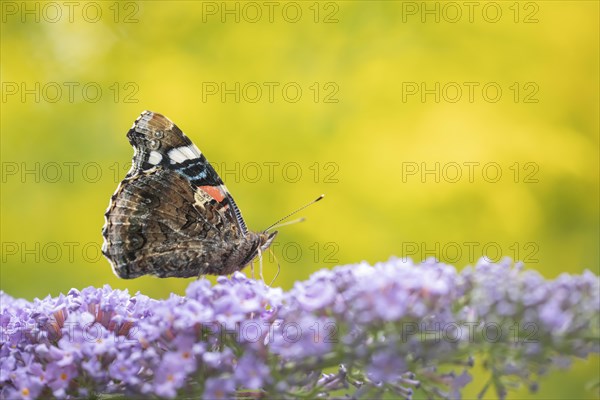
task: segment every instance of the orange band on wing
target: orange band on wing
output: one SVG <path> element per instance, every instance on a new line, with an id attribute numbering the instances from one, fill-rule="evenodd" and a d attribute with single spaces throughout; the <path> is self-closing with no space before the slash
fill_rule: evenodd
<path id="1" fill-rule="evenodd" d="M 197 187 L 210 196 L 214 199 L 219 203 L 225 198 L 226 194 L 221 187 L 217 186 L 198 186 L 200 187 Z"/>

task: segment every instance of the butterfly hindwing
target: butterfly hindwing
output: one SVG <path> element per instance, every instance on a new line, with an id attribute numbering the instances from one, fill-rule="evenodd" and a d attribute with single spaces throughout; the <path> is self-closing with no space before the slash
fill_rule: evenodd
<path id="1" fill-rule="evenodd" d="M 198 208 L 195 203 L 193 190 L 187 181 L 172 170 L 164 169 L 155 169 L 142 172 L 124 181 L 115 194 L 107 215 L 105 234 L 107 241 L 114 244 L 106 248 L 106 254 L 113 262 L 115 271 L 120 277 L 131 278 L 150 273 L 163 277 L 168 276 L 177 276 L 181 277 L 196 276 L 200 273 L 215 274 L 221 273 L 218 269 L 213 269 L 215 265 L 228 265 L 228 257 L 233 254 L 236 247 L 242 251 L 250 251 L 253 244 L 240 235 L 236 226 L 223 218 L 214 205 L 206 204 L 204 208 Z"/>

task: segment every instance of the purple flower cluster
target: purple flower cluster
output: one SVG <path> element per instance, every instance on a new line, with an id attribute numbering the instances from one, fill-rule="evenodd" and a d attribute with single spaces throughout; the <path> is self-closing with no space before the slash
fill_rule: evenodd
<path id="1" fill-rule="evenodd" d="M 518 380 L 535 390 L 537 376 L 545 372 L 553 360 L 560 367 L 573 356 L 582 357 L 599 350 L 600 279 L 589 271 L 577 276 L 562 275 L 552 281 L 507 261 L 495 264 L 483 261 L 458 273 L 455 268 L 431 260 L 418 264 L 397 259 L 371 266 L 365 263 L 321 270 L 286 293 L 236 273 L 230 278 L 220 277 L 214 286 L 207 280 L 192 281 L 184 296 L 173 295 L 164 301 L 105 287 L 70 291 L 67 295 L 28 302 L 0 292 L 0 398 L 14 399 L 90 397 L 101 393 L 134 396 L 227 398 L 242 397 L 323 397 L 345 393 L 357 398 L 378 397 L 390 392 L 408 399 L 418 389 L 430 397 L 460 398 L 460 390 L 472 380 L 467 372 L 475 357 L 490 369 L 492 385 L 501 398 L 507 391 L 506 382 Z"/>

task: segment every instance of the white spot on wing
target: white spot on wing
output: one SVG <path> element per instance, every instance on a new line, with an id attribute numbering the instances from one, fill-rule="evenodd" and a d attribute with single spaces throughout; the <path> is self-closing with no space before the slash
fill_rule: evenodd
<path id="1" fill-rule="evenodd" d="M 201 152 L 197 147 L 196 145 L 192 144 L 189 146 L 188 146 L 191 150 L 196 156 L 196 157 L 200 157 L 201 156 Z"/>
<path id="2" fill-rule="evenodd" d="M 186 158 L 190 159 L 197 158 L 190 146 L 186 146 L 188 147 L 181 147 L 180 150 L 186 157 Z"/>
<path id="3" fill-rule="evenodd" d="M 156 151 L 151 151 L 149 157 L 148 162 L 151 164 L 156 165 L 160 163 L 162 159 L 162 155 Z"/>
<path id="4" fill-rule="evenodd" d="M 188 146 L 183 146 L 171 149 L 168 153 L 170 159 L 172 163 L 181 163 L 186 160 L 190 160 L 195 159 L 201 156 L 199 149 L 193 144 Z"/>
<path id="5" fill-rule="evenodd" d="M 180 148 L 174 148 L 168 152 L 169 157 L 172 163 L 181 163 L 187 159 L 187 157 L 181 152 Z"/>

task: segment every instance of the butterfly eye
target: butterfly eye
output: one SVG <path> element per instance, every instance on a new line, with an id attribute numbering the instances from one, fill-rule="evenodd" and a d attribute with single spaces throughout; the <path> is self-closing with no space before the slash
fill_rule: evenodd
<path id="1" fill-rule="evenodd" d="M 160 146 L 160 141 L 158 140 L 153 139 L 149 141 L 149 145 L 150 149 L 155 150 L 157 150 Z"/>
<path id="2" fill-rule="evenodd" d="M 155 131 L 154 133 L 154 137 L 158 139 L 160 139 L 164 137 L 164 132 L 162 131 Z"/>

